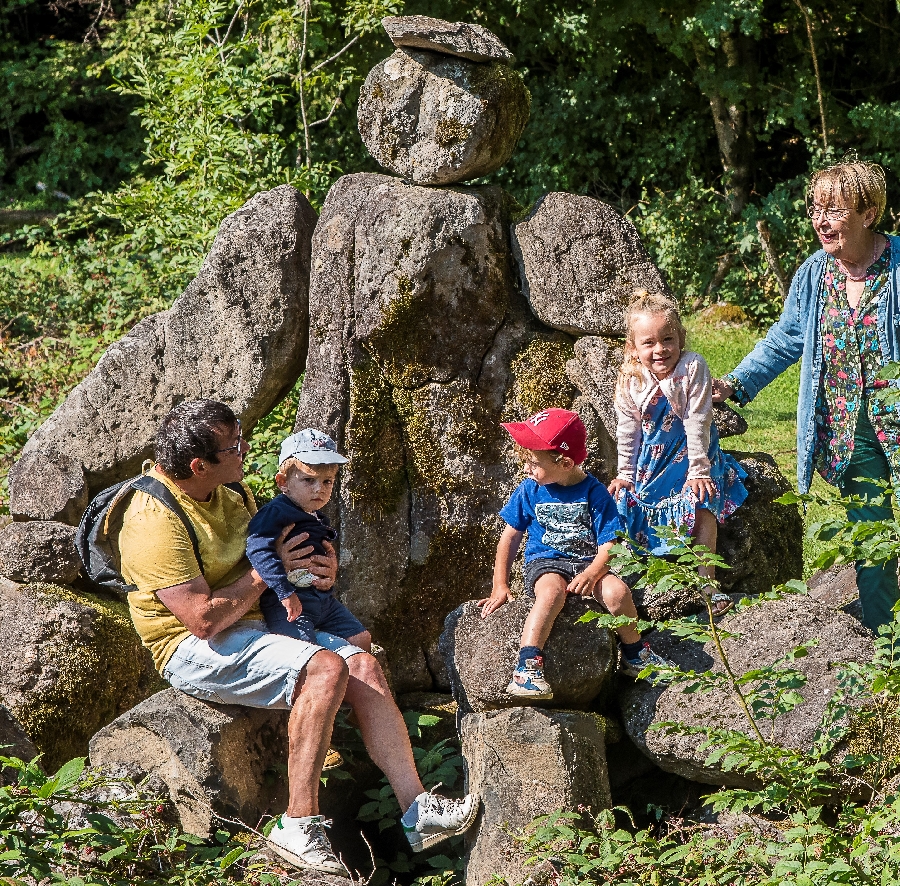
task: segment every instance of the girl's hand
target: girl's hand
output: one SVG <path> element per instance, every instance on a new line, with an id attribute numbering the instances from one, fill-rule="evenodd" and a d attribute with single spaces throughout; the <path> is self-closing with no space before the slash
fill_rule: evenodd
<path id="1" fill-rule="evenodd" d="M 281 601 L 287 613 L 287 620 L 292 623 L 301 615 L 303 610 L 302 603 L 296 593 L 295 593 Z"/>
<path id="2" fill-rule="evenodd" d="M 620 490 L 624 489 L 633 492 L 635 488 L 633 482 L 631 481 L 619 478 L 615 478 L 610 483 L 607 488 L 610 494 L 615 498 L 617 498 Z"/>
<path id="3" fill-rule="evenodd" d="M 716 403 L 721 403 L 733 396 L 735 392 L 733 387 L 723 379 L 712 379 L 712 400 Z"/>
<path id="4" fill-rule="evenodd" d="M 508 586 L 498 586 L 493 589 L 491 596 L 477 601 L 477 605 L 482 608 L 482 618 L 485 618 L 506 603 L 510 598 L 510 592 Z"/>
<path id="5" fill-rule="evenodd" d="M 592 596 L 596 588 L 603 576 L 608 570 L 608 568 L 598 569 L 592 566 L 575 576 L 566 588 L 567 593 L 585 596 Z"/>
<path id="6" fill-rule="evenodd" d="M 691 489 L 699 502 L 703 502 L 713 497 L 717 492 L 715 484 L 710 478 L 697 478 L 687 480 L 685 484 L 685 490 Z"/>

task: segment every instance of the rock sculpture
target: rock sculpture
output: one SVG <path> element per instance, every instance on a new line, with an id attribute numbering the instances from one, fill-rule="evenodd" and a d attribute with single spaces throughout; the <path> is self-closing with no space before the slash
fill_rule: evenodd
<path id="1" fill-rule="evenodd" d="M 11 502 L 14 519 L 65 519 L 75 524 L 87 502 L 84 486 L 92 493 L 138 472 L 142 461 L 152 453 L 152 440 L 161 418 L 173 405 L 187 399 L 211 396 L 229 403 L 249 429 L 282 398 L 300 375 L 307 353 L 309 243 L 316 216 L 305 197 L 287 185 L 257 195 L 224 221 L 201 271 L 170 309 L 143 320 L 123 338 L 109 347 L 96 366 L 28 441 L 21 455 L 26 464 L 10 472 Z M 51 489 L 52 514 L 42 502 L 45 485 Z"/>
<path id="2" fill-rule="evenodd" d="M 431 50 L 475 62 L 488 62 L 496 61 L 508 64 L 515 64 L 515 58 L 496 36 L 483 26 L 461 22 L 450 22 L 422 15 L 385 17 L 381 24 L 396 47 Z"/>
<path id="3" fill-rule="evenodd" d="M 774 741 L 785 747 L 810 749 L 824 708 L 837 687 L 837 662 L 869 663 L 873 653 L 873 638 L 856 620 L 803 596 L 790 596 L 782 600 L 764 603 L 726 616 L 721 623 L 723 630 L 739 636 L 723 641 L 733 671 L 738 674 L 772 663 L 799 644 L 816 638 L 820 643 L 792 665 L 807 677 L 807 684 L 800 690 L 806 702 L 776 721 Z M 710 751 L 702 751 L 697 735 L 682 735 L 651 727 L 655 723 L 674 721 L 690 726 L 712 725 L 750 733 L 749 723 L 730 691 L 686 694 L 675 687 L 637 681 L 619 696 L 624 725 L 629 737 L 662 769 L 702 783 L 743 787 L 756 786 L 748 775 L 722 768 L 721 761 L 706 763 Z M 711 642 L 704 647 L 663 634 L 654 640 L 654 648 L 684 669 L 723 671 Z"/>
<path id="4" fill-rule="evenodd" d="M 74 594 L 69 590 L 50 584 L 15 585 L 0 579 L 0 698 L 44 755 L 45 766 L 51 771 L 71 758 L 85 753 L 90 737 L 95 731 L 154 691 L 160 684 L 146 650 L 142 647 L 123 604 Z"/>
<path id="5" fill-rule="evenodd" d="M 506 694 L 505 690 L 516 662 L 522 630 L 532 603 L 519 596 L 485 620 L 474 601 L 467 602 L 448 615 L 440 642 L 440 650 L 449 670 L 451 686 L 461 713 L 521 705 L 519 700 Z M 578 619 L 590 610 L 600 611 L 600 604 L 571 596 L 555 622 L 546 647 L 546 675 L 554 690 L 554 697 L 544 707 L 580 709 L 589 706 L 604 689 L 609 689 L 618 661 L 617 647 L 612 632 L 589 623 L 579 623 Z"/>
<path id="6" fill-rule="evenodd" d="M 466 883 L 470 886 L 482 886 L 499 875 L 512 884 L 533 881 L 540 882 L 549 873 L 524 864 L 528 854 L 510 836 L 526 828 L 535 818 L 560 809 L 575 810 L 583 806 L 597 812 L 611 805 L 606 763 L 603 719 L 587 713 L 521 708 L 472 714 L 463 717 L 461 731 L 463 752 L 468 766 L 468 790 L 477 792 L 482 799 L 483 815 L 466 837 L 469 852 L 466 863 Z"/>
<path id="7" fill-rule="evenodd" d="M 450 53 L 432 41 L 437 52 L 402 48 L 372 69 L 361 90 L 358 111 L 360 135 L 370 152 L 383 167 L 418 184 L 453 184 L 491 173 L 508 161 L 529 117 L 530 96 L 519 73 L 499 62 L 474 62 Z"/>

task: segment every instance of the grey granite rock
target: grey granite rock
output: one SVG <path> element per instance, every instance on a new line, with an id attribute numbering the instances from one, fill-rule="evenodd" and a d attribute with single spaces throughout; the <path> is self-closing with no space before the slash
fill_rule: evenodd
<path id="1" fill-rule="evenodd" d="M 90 373 L 25 444 L 22 455 L 43 470 L 13 470 L 11 498 L 16 501 L 38 501 L 45 483 L 53 490 L 53 509 L 74 523 L 85 500 L 82 489 L 85 481 L 91 494 L 121 479 L 138 474 L 142 460 L 152 455 L 152 440 L 163 414 L 183 400 L 209 397 L 229 403 L 249 430 L 288 392 L 303 370 L 308 338 L 308 302 L 309 246 L 316 215 L 305 198 L 293 188 L 285 185 L 257 195 L 223 221 L 211 251 L 197 276 L 170 309 L 141 321 L 126 336 L 110 346 Z M 51 455 L 64 451 L 70 460 L 69 470 Z M 58 490 L 68 488 L 71 496 L 64 505 Z"/>
<path id="2" fill-rule="evenodd" d="M 511 601 L 485 619 L 475 601 L 466 602 L 448 615 L 440 642 L 440 649 L 449 672 L 454 695 L 461 713 L 521 705 L 521 700 L 504 692 L 516 664 L 522 630 L 532 602 L 520 596 Z M 578 619 L 588 610 L 601 611 L 598 603 L 570 595 L 554 624 L 545 648 L 545 675 L 554 692 L 552 701 L 534 702 L 544 707 L 582 709 L 587 707 L 603 692 L 610 689 L 618 659 L 618 652 L 613 634 L 592 624 L 579 624 Z"/>
<path id="3" fill-rule="evenodd" d="M 58 521 L 72 525 L 77 524 L 89 501 L 89 494 L 80 462 L 49 446 L 30 451 L 20 457 L 9 471 L 10 511 L 15 519 Z M 33 482 L 33 478 L 40 478 L 40 482 Z"/>
<path id="4" fill-rule="evenodd" d="M 768 601 L 724 617 L 720 623 L 723 631 L 736 635 L 723 641 L 732 670 L 738 674 L 775 662 L 800 643 L 816 639 L 819 644 L 792 665 L 807 677 L 807 684 L 799 690 L 806 701 L 776 721 L 773 742 L 784 747 L 810 749 L 825 706 L 837 687 L 837 662 L 871 662 L 873 651 L 872 635 L 849 615 L 828 608 L 806 596 L 791 595 L 781 601 Z M 732 692 L 726 688 L 710 693 L 686 693 L 675 687 L 636 681 L 619 696 L 624 725 L 630 738 L 662 769 L 702 783 L 749 787 L 758 783 L 744 773 L 723 770 L 721 761 L 706 763 L 710 751 L 700 750 L 701 741 L 696 734 L 679 734 L 651 728 L 654 723 L 673 721 L 690 727 L 701 726 L 733 729 L 750 734 L 750 727 Z M 653 649 L 685 669 L 723 671 L 712 641 L 704 646 L 688 641 L 677 641 L 668 634 L 654 634 Z"/>
<path id="5" fill-rule="evenodd" d="M 429 50 L 440 53 L 456 56 L 476 62 L 486 62 L 497 61 L 512 65 L 515 61 L 513 55 L 492 32 L 480 25 L 463 22 L 451 22 L 423 15 L 391 16 L 383 19 L 382 24 L 394 45 L 400 47 Z"/>
<path id="6" fill-rule="evenodd" d="M 13 581 L 21 583 L 34 582 L 52 582 L 69 585 L 76 580 L 82 566 L 75 544 L 75 527 L 54 521 L 13 522 L 0 532 L 0 574 Z"/>
<path id="7" fill-rule="evenodd" d="M 38 755 L 39 751 L 10 711 L 2 704 L 0 704 L 0 756 L 17 758 L 28 762 Z M 0 786 L 17 783 L 18 778 L 18 770 L 10 769 L 0 769 Z"/>
<path id="8" fill-rule="evenodd" d="M 530 96 L 519 73 L 502 63 L 485 64 L 423 50 L 399 49 L 370 71 L 360 93 L 358 117 L 360 135 L 371 154 L 384 168 L 418 184 L 445 185 L 474 179 L 495 172 L 508 161 L 529 118 Z"/>
<path id="9" fill-rule="evenodd" d="M 511 836 L 525 829 L 536 818 L 557 810 L 573 811 L 583 807 L 596 813 L 611 806 L 605 751 L 603 719 L 595 714 L 521 707 L 468 715 L 463 718 L 461 727 L 462 749 L 468 772 L 467 790 L 480 795 L 484 807 L 480 819 L 467 834 L 466 886 L 482 886 L 499 875 L 509 883 L 557 881 L 556 871 L 524 863 L 529 854 Z"/>
<path id="10" fill-rule="evenodd" d="M 513 250 L 518 263 L 522 287 L 536 316 L 545 324 L 578 335 L 624 335 L 624 310 L 635 289 L 669 293 L 665 279 L 649 257 L 633 224 L 606 204 L 592 198 L 553 191 L 539 199 L 525 218 L 512 228 Z"/>

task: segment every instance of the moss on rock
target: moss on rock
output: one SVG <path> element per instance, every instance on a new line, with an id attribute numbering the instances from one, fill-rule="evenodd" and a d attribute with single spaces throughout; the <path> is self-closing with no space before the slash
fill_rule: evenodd
<path id="1" fill-rule="evenodd" d="M 20 600 L 25 600 L 35 620 L 47 619 L 48 624 L 65 617 L 78 625 L 76 630 L 68 630 L 58 640 L 50 639 L 27 649 L 41 670 L 32 687 L 21 686 L 8 705 L 43 755 L 46 768 L 53 769 L 75 756 L 86 754 L 88 742 L 93 734 L 116 717 L 166 685 L 156 674 L 132 624 L 125 602 L 107 600 L 52 584 L 37 583 L 21 587 L 17 593 Z M 16 607 L 15 618 L 29 617 L 25 607 Z"/>
<path id="2" fill-rule="evenodd" d="M 514 403 L 520 406 L 527 416 L 545 408 L 570 408 L 578 392 L 566 373 L 566 362 L 574 358 L 574 344 L 571 338 L 561 333 L 549 338 L 540 337 L 533 340 L 516 355 L 511 364 L 514 381 L 512 394 Z M 508 402 L 508 412 L 514 413 L 513 404 Z M 521 417 L 513 414 L 512 419 Z"/>

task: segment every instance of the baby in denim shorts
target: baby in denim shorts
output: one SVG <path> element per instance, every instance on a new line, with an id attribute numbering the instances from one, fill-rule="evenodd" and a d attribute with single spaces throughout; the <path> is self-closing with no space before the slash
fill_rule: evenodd
<path id="1" fill-rule="evenodd" d="M 544 675 L 544 646 L 568 593 L 594 597 L 610 614 L 628 616 L 632 622 L 617 629 L 626 672 L 635 675 L 650 663 L 659 666 L 667 663 L 644 643 L 635 627 L 637 614 L 629 587 L 608 567 L 609 552 L 624 527 L 615 502 L 603 484 L 580 468 L 587 456 L 585 426 L 576 412 L 551 408 L 532 415 L 527 421 L 502 425 L 517 444 L 516 449 L 523 462 L 526 476 L 499 514 L 507 524 L 498 543 L 491 597 L 478 601 L 485 618 L 510 599 L 509 572 L 525 534 L 525 594 L 534 600 L 522 632 L 518 662 L 506 692 L 521 699 L 546 700 L 554 695 Z"/>
<path id="2" fill-rule="evenodd" d="M 333 590 L 321 591 L 312 586 L 316 576 L 306 570 L 293 570 L 287 574 L 276 550 L 276 542 L 285 526 L 295 524 L 286 541 L 301 533 L 308 533 L 307 543 L 319 554 L 326 554 L 325 542 L 333 542 L 338 536 L 326 517 L 318 511 L 330 501 L 340 465 L 349 461 L 337 452 L 337 446 L 329 436 L 315 429 L 309 428 L 287 437 L 281 445 L 278 471 L 274 480 L 282 493 L 261 508 L 251 520 L 248 529 L 247 555 L 253 567 L 269 587 L 260 597 L 260 608 L 270 631 L 321 645 L 316 638 L 316 631 L 324 632 L 354 643 L 367 629 L 334 595 Z"/>

